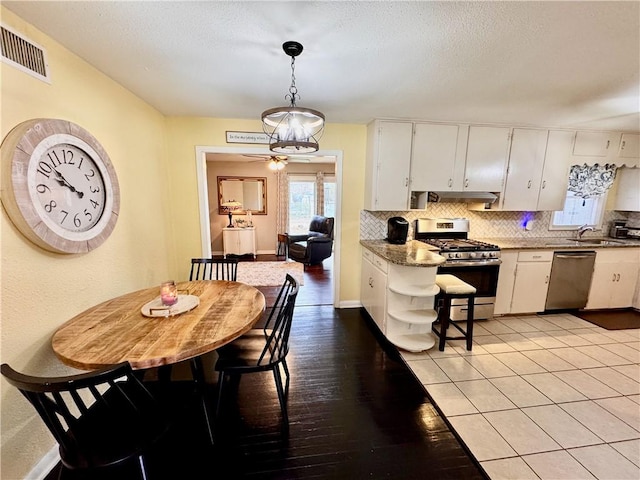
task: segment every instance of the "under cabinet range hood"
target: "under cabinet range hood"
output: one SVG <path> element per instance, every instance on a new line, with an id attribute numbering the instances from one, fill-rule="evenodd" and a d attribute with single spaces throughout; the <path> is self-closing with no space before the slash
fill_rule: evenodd
<path id="1" fill-rule="evenodd" d="M 457 192 L 445 191 L 443 192 L 428 192 L 428 202 L 441 203 L 493 203 L 499 198 L 496 194 L 489 192 Z"/>

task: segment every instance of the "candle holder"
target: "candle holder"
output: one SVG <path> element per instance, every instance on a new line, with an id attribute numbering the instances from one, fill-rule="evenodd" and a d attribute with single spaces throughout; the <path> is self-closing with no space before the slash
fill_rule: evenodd
<path id="1" fill-rule="evenodd" d="M 168 281 L 162 283 L 160 287 L 160 295 L 162 304 L 169 307 L 175 305 L 178 300 L 178 292 L 177 287 L 174 281 Z"/>

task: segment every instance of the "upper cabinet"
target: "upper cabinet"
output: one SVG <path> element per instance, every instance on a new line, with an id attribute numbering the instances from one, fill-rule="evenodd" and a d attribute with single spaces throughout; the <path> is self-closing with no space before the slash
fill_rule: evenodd
<path id="1" fill-rule="evenodd" d="M 590 164 L 598 163 L 602 164 L 607 163 L 630 167 L 640 166 L 640 134 L 632 133 L 608 132 L 579 131 L 575 133 L 575 141 L 572 152 L 571 163 L 572 165 L 585 163 Z"/>
<path id="2" fill-rule="evenodd" d="M 640 169 L 636 168 L 628 168 L 624 167 L 617 170 L 616 174 L 618 179 L 618 183 L 614 206 L 614 210 L 640 212 Z"/>
<path id="3" fill-rule="evenodd" d="M 604 163 L 639 167 L 640 135 L 633 133 L 556 130 L 448 124 L 394 120 L 375 120 L 368 125 L 364 209 L 376 211 L 402 211 L 414 208 L 422 209 L 426 207 L 429 192 L 501 192 L 501 200 L 493 204 L 469 204 L 468 209 L 520 211 L 562 210 L 566 194 L 569 167 L 573 165 Z M 622 192 L 634 187 L 634 179 L 622 185 Z"/>
<path id="4" fill-rule="evenodd" d="M 544 130 L 521 129 L 515 128 L 512 135 L 512 141 L 506 179 L 506 185 L 503 195 L 502 210 L 516 210 L 523 211 L 536 209 L 541 185 L 548 131 Z"/>
<path id="5" fill-rule="evenodd" d="M 459 191 L 463 190 L 466 147 L 469 127 L 465 126 L 421 123 L 415 123 L 414 128 L 414 135 L 410 175 L 411 191 Z"/>
<path id="6" fill-rule="evenodd" d="M 503 195 L 502 210 L 529 211 L 556 210 L 562 210 L 566 194 L 568 178 L 569 161 L 574 134 L 570 131 L 554 131 L 514 128 L 512 136 L 512 140 L 506 179 L 506 185 Z"/>
<path id="7" fill-rule="evenodd" d="M 367 134 L 367 155 L 365 171 L 365 195 L 364 208 L 368 210 L 376 210 L 389 211 L 406 210 L 408 206 L 409 179 L 413 126 L 411 122 L 374 121 L 368 125 Z"/>
<path id="8" fill-rule="evenodd" d="M 464 190 L 479 192 L 502 192 L 508 153 L 510 128 L 500 127 L 470 126 L 469 130 L 464 179 Z"/>
<path id="9" fill-rule="evenodd" d="M 563 210 L 568 184 L 568 175 L 570 166 L 569 155 L 573 141 L 573 132 L 569 131 L 555 130 L 550 130 L 548 136 L 539 197 L 536 211 Z"/>
<path id="10" fill-rule="evenodd" d="M 577 131 L 575 138 L 575 142 L 573 150 L 573 156 L 602 157 L 607 157 L 614 149 L 614 145 L 616 142 L 616 138 L 620 137 L 620 133 L 607 132 Z"/>
<path id="11" fill-rule="evenodd" d="M 616 164 L 623 164 L 628 167 L 640 167 L 640 134 L 623 133 L 621 137 L 620 146 L 618 150 L 618 157 L 620 161 Z"/>

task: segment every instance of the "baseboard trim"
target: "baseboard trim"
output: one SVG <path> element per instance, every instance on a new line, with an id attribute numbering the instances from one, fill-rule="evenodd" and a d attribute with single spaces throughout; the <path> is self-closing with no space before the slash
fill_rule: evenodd
<path id="1" fill-rule="evenodd" d="M 46 477 L 60 461 L 59 450 L 58 444 L 55 444 L 40 460 L 25 477 L 24 480 L 44 480 Z"/>
<path id="2" fill-rule="evenodd" d="M 348 301 L 343 301 L 338 303 L 338 308 L 342 309 L 345 308 L 359 308 L 363 306 L 359 300 L 346 300 Z"/>

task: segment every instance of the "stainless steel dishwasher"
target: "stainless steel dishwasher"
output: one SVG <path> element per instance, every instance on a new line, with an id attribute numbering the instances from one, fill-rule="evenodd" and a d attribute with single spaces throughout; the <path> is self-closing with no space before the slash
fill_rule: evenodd
<path id="1" fill-rule="evenodd" d="M 545 310 L 579 309 L 586 307 L 595 261 L 596 251 L 559 251 L 554 253 L 546 301 Z"/>

